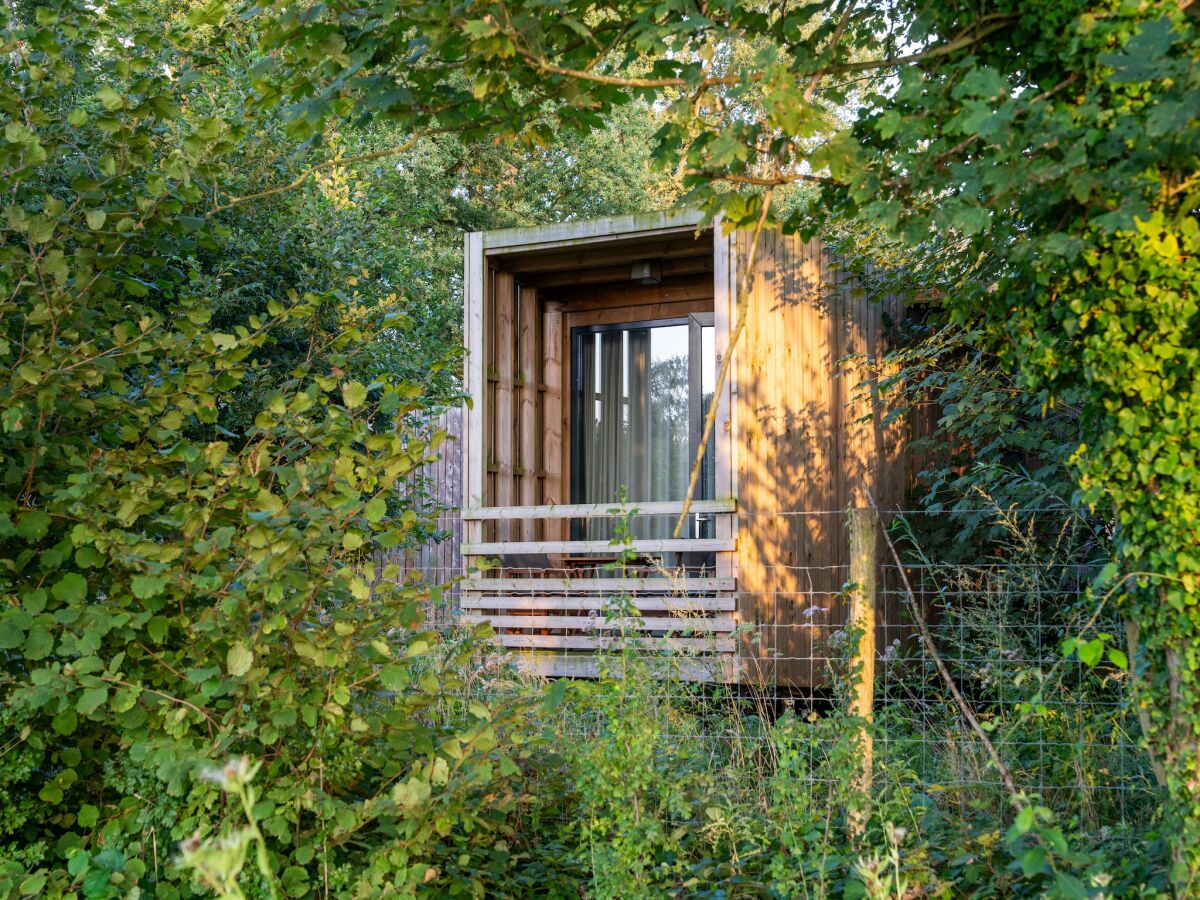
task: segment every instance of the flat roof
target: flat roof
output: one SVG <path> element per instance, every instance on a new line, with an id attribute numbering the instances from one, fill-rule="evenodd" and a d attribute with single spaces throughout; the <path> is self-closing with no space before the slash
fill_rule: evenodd
<path id="1" fill-rule="evenodd" d="M 705 218 L 700 211 L 692 209 L 677 209 L 668 211 L 603 218 L 538 226 L 512 228 L 481 232 L 484 252 L 508 251 L 568 246 L 628 236 L 648 236 L 696 229 Z"/>

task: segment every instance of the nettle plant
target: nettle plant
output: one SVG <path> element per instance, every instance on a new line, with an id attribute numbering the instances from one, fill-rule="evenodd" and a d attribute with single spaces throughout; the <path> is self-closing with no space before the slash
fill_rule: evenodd
<path id="1" fill-rule="evenodd" d="M 0 689 L 6 709 L 0 763 L 0 891 L 122 895 L 136 886 L 169 894 L 189 883 L 173 861 L 178 842 L 221 818 L 220 795 L 196 778 L 204 769 L 242 755 L 262 763 L 261 790 L 253 810 L 282 890 L 293 896 L 317 888 L 387 893 L 445 884 L 480 893 L 488 870 L 503 868 L 505 826 L 517 767 L 501 746 L 508 716 L 476 703 L 456 718 L 426 714 L 457 683 L 455 654 L 431 653 L 437 637 L 421 628 L 426 588 L 399 580 L 385 553 L 423 524 L 392 488 L 436 452 L 445 435 L 406 425 L 420 410 L 415 388 L 383 376 L 368 384 L 353 378 L 354 354 L 397 324 L 387 309 L 375 308 L 331 334 L 276 385 L 242 434 L 218 424 L 275 334 L 300 330 L 324 300 L 316 294 L 275 298 L 234 326 L 214 330 L 193 251 L 221 238 L 205 207 L 241 127 L 221 119 L 190 119 L 186 59 L 156 17 L 117 3 L 100 8 L 67 2 L 0 13 L 5 89 L 0 95 L 0 360 Z"/>

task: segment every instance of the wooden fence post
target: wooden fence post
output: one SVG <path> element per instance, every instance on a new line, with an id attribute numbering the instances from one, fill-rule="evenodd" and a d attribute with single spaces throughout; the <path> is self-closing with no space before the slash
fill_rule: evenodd
<path id="1" fill-rule="evenodd" d="M 874 508 L 850 508 L 848 513 L 850 558 L 849 577 L 851 588 L 848 628 L 860 636 L 849 661 L 850 671 L 858 673 L 850 698 L 850 712 L 869 724 L 873 717 L 874 679 L 876 648 L 875 608 L 877 572 L 877 537 L 878 517 Z M 862 754 L 861 767 L 855 788 L 864 797 L 868 796 L 871 788 L 873 763 L 873 737 L 865 724 L 859 737 Z M 851 831 L 859 834 L 865 826 L 865 813 L 851 813 Z"/>

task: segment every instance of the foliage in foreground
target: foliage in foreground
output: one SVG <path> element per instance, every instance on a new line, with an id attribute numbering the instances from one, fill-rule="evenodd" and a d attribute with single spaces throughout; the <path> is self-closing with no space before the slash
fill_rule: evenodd
<path id="1" fill-rule="evenodd" d="M 611 682 L 544 701 L 502 684 L 480 693 L 472 640 L 442 648 L 421 626 L 422 588 L 398 583 L 379 559 L 422 525 L 391 493 L 438 445 L 409 420 L 423 412 L 416 388 L 397 377 L 387 339 L 409 334 L 380 289 L 360 304 L 330 291 L 338 260 L 332 253 L 266 267 L 262 238 L 298 207 L 222 218 L 211 211 L 245 175 L 229 162 L 256 149 L 241 110 L 216 104 L 157 17 L 127 5 L 6 5 L 4 43 L 0 311 L 6 376 L 0 386 L 0 593 L 1 597 L 0 879 L 9 894 L 172 895 L 194 890 L 175 850 L 204 847 L 231 813 L 222 796 L 200 777 L 231 758 L 261 762 L 251 814 L 268 859 L 243 873 L 247 894 L 532 893 L 601 895 L 924 892 L 1155 892 L 1162 874 L 1136 865 L 1159 857 L 1121 829 L 1087 843 L 1104 814 L 1075 827 L 1026 822 L 1006 841 L 1006 799 L 960 791 L 919 795 L 914 784 L 937 784 L 942 770 L 915 772 L 921 748 L 958 726 L 952 713 L 919 729 L 881 719 L 898 752 L 884 755 L 865 831 L 852 833 L 845 812 L 867 802 L 849 794 L 858 724 L 843 717 L 728 716 L 691 690 L 663 698 L 646 677 Z M 334 165 L 322 170 L 321 199 L 343 198 L 349 184 Z M 330 210 L 309 194 L 305 225 L 318 225 Z M 280 251 L 301 258 L 312 242 L 291 235 Z M 1129 820 L 1155 825 L 1152 803 Z M 360 236 L 368 216 L 338 222 Z M 446 264 L 417 254 L 412 271 Z M 440 344 L 416 331 L 429 360 Z M 1120 770 L 1145 771 L 1135 753 Z"/>
<path id="2" fill-rule="evenodd" d="M 470 644 L 435 655 L 437 637 L 422 626 L 429 588 L 398 582 L 386 553 L 428 536 L 427 525 L 394 489 L 436 452 L 443 437 L 424 426 L 427 408 L 456 394 L 457 321 L 453 290 L 462 228 L 496 227 L 544 215 L 550 185 L 558 190 L 554 214 L 621 212 L 662 188 L 644 170 L 648 116 L 626 116 L 627 133 L 539 152 L 432 138 L 363 180 L 344 156 L 370 153 L 399 139 L 387 124 L 330 139 L 324 150 L 296 148 L 270 102 L 251 110 L 257 48 L 252 30 L 240 25 L 218 33 L 189 21 L 190 4 L 6 4 L 0 12 L 5 89 L 0 94 L 0 318 L 0 478 L 0 728 L 0 893 L 116 896 L 139 890 L 165 896 L 191 890 L 175 848 L 219 818 L 222 801 L 200 778 L 228 758 L 250 756 L 262 765 L 255 812 L 281 892 L 485 891 L 508 867 L 504 842 L 518 798 L 510 711 L 441 702 L 460 688 Z M 301 191 L 269 192 L 312 158 L 333 163 Z M 219 209 L 222 200 L 265 190 L 265 197 Z M 577 185 L 599 178 L 609 187 L 581 195 Z"/>
<path id="3" fill-rule="evenodd" d="M 274 59 L 294 106 L 293 127 L 310 132 L 316 121 L 373 111 L 419 132 L 443 128 L 536 141 L 601 127 L 604 113 L 635 101 L 659 104 L 669 118 L 657 135 L 656 156 L 666 169 L 683 171 L 689 199 L 742 228 L 761 220 L 809 232 L 833 219 L 861 217 L 914 245 L 942 232 L 957 239 L 976 272 L 942 300 L 1012 371 L 1020 388 L 1081 406 L 1071 470 L 1078 495 L 1119 519 L 1113 548 L 1130 585 L 1115 600 L 1130 625 L 1126 639 L 1150 743 L 1158 757 L 1174 823 L 1177 883 L 1190 894 L 1200 882 L 1200 613 L 1200 507 L 1199 302 L 1196 249 L 1200 240 L 1200 28 L 1195 5 L 1168 0 L 1050 0 L 965 4 L 956 0 L 847 3 L 836 0 L 800 5 L 622 0 L 597 6 L 589 0 L 517 0 L 504 4 L 383 0 L 364 21 L 356 1 L 304 4 L 322 14 L 319 28 L 287 2 L 255 7 L 272 39 L 285 49 Z M 771 211 L 774 190 L 799 182 L 816 183 L 819 201 L 779 217 Z M 447 85 L 445 70 L 463 73 L 464 82 Z"/>
<path id="4" fill-rule="evenodd" d="M 68 5 L 29 10 L 29 21 L 7 23 L 4 57 L 16 88 L 3 91 L 5 212 L 0 241 L 1 382 L 0 673 L 4 722 L 0 871 L 15 892 L 115 896 L 157 887 L 164 897 L 187 887 L 171 864 L 177 841 L 205 825 L 218 801 L 195 775 L 233 755 L 260 759 L 266 788 L 255 806 L 284 892 L 322 888 L 387 893 L 423 884 L 482 888 L 476 870 L 494 872 L 515 799 L 513 761 L 500 749 L 504 717 L 480 705 L 443 718 L 427 710 L 458 683 L 454 657 L 424 665 L 435 637 L 421 630 L 423 590 L 401 582 L 378 558 L 421 524 L 393 498 L 395 485 L 429 458 L 443 437 L 410 427 L 418 391 L 384 372 L 368 384 L 353 377 L 356 352 L 402 322 L 383 304 L 316 325 L 330 298 L 313 293 L 266 297 L 239 320 L 217 327 L 205 260 L 221 239 L 205 220 L 205 193 L 240 136 L 235 125 L 190 115 L 188 80 L 174 77 L 181 60 L 152 15 L 119 5 L 96 10 Z M 291 367 L 277 374 L 241 434 L 224 427 L 273 341 L 300 333 L 310 341 Z"/>
<path id="5" fill-rule="evenodd" d="M 476 658 L 465 702 L 507 703 L 529 697 L 529 753 L 522 763 L 522 802 L 512 821 L 508 877 L 492 890 L 502 896 L 695 897 L 1165 897 L 1167 880 L 1158 828 L 1162 821 L 1147 758 L 1128 732 L 1130 711 L 1113 711 L 1122 676 L 1109 669 L 1055 668 L 1056 636 L 1071 632 L 1071 622 L 1058 623 L 1050 632 L 1015 633 L 1005 601 L 1020 602 L 1038 589 L 1054 591 L 1055 566 L 1034 564 L 1014 578 L 946 568 L 963 579 L 945 630 L 965 636 L 955 666 L 1022 789 L 1045 785 L 1045 794 L 1026 793 L 1027 814 L 1016 810 L 925 659 L 908 647 L 887 663 L 873 734 L 875 759 L 869 793 L 859 787 L 863 722 L 844 712 L 840 689 L 824 700 L 777 703 L 772 697 L 676 680 L 672 662 L 647 659 L 634 632 L 604 662 L 606 681 L 543 684 L 520 677 L 502 657 Z M 252 849 L 254 817 L 234 805 L 221 840 L 186 848 L 192 864 L 212 873 L 213 864 L 251 868 L 253 857 L 228 857 L 230 846 Z M 1043 713 L 1024 711 L 1012 698 L 1023 697 L 1040 670 Z M 245 786 L 217 776 L 235 797 Z"/>

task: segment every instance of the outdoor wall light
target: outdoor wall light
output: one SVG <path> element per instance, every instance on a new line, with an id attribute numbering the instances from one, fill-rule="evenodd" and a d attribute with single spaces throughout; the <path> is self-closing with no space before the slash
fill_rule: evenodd
<path id="1" fill-rule="evenodd" d="M 661 282 L 661 261 L 657 259 L 649 259 L 633 262 L 631 270 L 631 280 L 645 285 L 657 284 Z"/>

